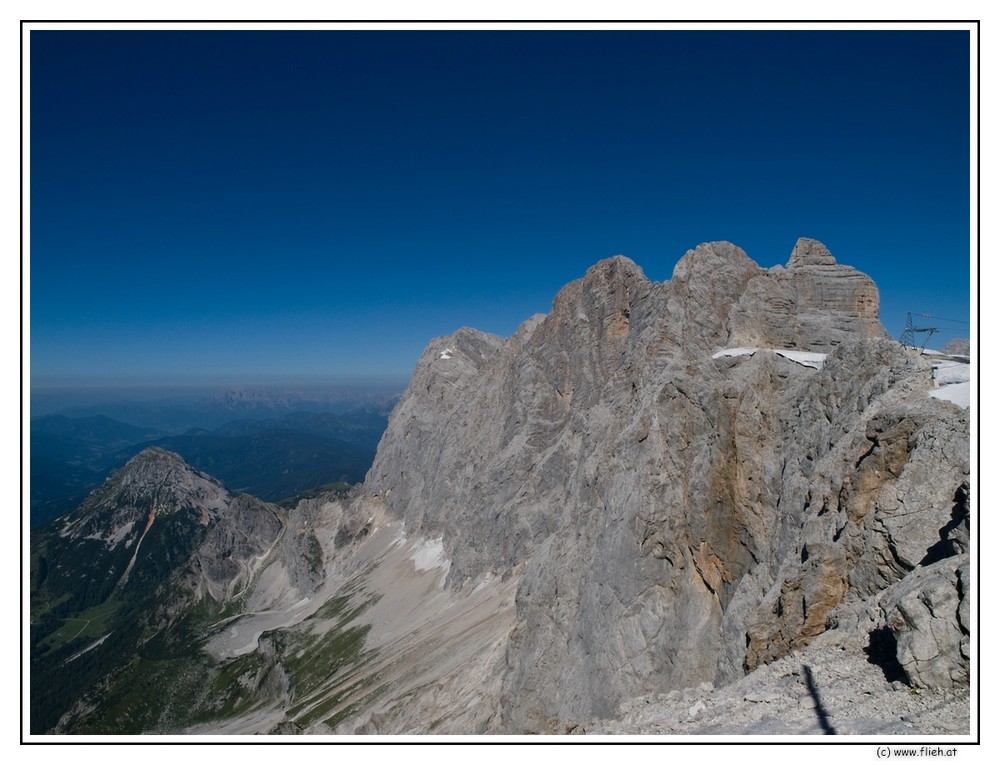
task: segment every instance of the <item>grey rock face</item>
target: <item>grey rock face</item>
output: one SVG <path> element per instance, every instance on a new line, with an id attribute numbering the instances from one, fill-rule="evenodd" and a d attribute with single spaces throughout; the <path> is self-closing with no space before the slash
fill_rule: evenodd
<path id="1" fill-rule="evenodd" d="M 226 511 L 212 524 L 188 565 L 188 571 L 197 572 L 198 585 L 195 589 L 223 603 L 251 581 L 260 560 L 276 541 L 284 528 L 285 522 L 278 508 L 250 496 L 242 495 L 233 499 Z"/>
<path id="2" fill-rule="evenodd" d="M 836 260 L 825 245 L 819 241 L 807 238 L 800 238 L 796 243 L 787 265 L 788 268 L 797 268 L 805 266 L 827 266 L 836 265 Z"/>
<path id="3" fill-rule="evenodd" d="M 738 303 L 752 279 L 761 276 L 761 269 L 738 247 L 727 242 L 716 242 L 701 245 L 685 254 L 675 268 L 671 279 L 665 286 L 669 289 L 666 309 L 669 319 L 666 328 L 670 333 L 664 340 L 664 346 L 679 349 L 687 348 L 700 350 L 728 345 L 729 315 L 731 308 Z M 763 343 L 768 348 L 774 343 Z"/>
<path id="4" fill-rule="evenodd" d="M 733 681 L 755 667 L 802 648 L 870 599 L 946 551 L 941 539 L 955 537 L 954 497 L 968 475 L 968 419 L 928 397 L 929 362 L 888 339 L 878 320 L 878 293 L 868 276 L 836 263 L 820 242 L 799 240 L 786 267 L 763 270 L 731 243 L 703 244 L 683 257 L 669 282 L 653 284 L 623 256 L 601 262 L 559 293 L 548 316 L 530 318 L 509 341 L 466 330 L 432 342 L 418 364 L 411 385 L 393 415 L 364 489 L 413 533 L 441 539 L 451 564 L 448 582 L 456 589 L 486 572 L 519 574 L 516 621 L 508 639 L 500 712 L 491 722 L 494 730 L 566 732 L 585 719 L 612 715 L 622 699 L 652 691 Z M 714 350 L 739 346 L 791 349 L 830 354 L 819 370 L 770 353 L 713 359 Z"/>
<path id="5" fill-rule="evenodd" d="M 811 239 L 799 239 L 785 268 L 777 267 L 759 275 L 749 283 L 745 292 L 732 310 L 730 345 L 788 348 L 826 352 L 845 342 L 887 337 L 878 319 L 879 299 L 877 289 L 870 278 L 849 266 L 838 265 L 825 246 Z"/>
<path id="6" fill-rule="evenodd" d="M 885 592 L 879 601 L 888 625 L 894 634 L 897 646 L 897 657 L 912 685 L 927 688 L 967 687 L 969 682 L 969 589 L 969 563 L 967 554 L 947 559 L 917 571 Z"/>

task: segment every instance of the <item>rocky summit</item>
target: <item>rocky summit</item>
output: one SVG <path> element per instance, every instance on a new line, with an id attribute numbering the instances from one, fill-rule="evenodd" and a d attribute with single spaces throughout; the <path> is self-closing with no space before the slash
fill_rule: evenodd
<path id="1" fill-rule="evenodd" d="M 166 452 L 143 452 L 75 511 L 33 538 L 32 671 L 65 684 L 57 699 L 33 684 L 33 732 L 288 733 L 969 733 L 971 603 L 969 408 L 937 394 L 933 358 L 890 339 L 878 321 L 878 291 L 869 277 L 837 261 L 820 241 L 800 239 L 785 266 L 763 269 L 730 242 L 704 243 L 681 257 L 669 282 L 651 283 L 636 264 L 621 255 L 598 263 L 556 295 L 550 314 L 531 317 L 508 340 L 466 328 L 430 342 L 391 418 L 366 481 L 348 500 L 322 496 L 286 510 L 228 492 Z M 96 584 L 83 595 L 53 568 L 69 544 L 119 552 L 87 571 Z M 133 691 L 152 677 L 162 686 L 155 699 Z M 139 571 L 147 571 L 142 597 L 126 594 Z M 145 541 L 158 525 L 172 531 L 155 545 Z M 74 619 L 88 622 L 77 637 L 65 626 Z"/>

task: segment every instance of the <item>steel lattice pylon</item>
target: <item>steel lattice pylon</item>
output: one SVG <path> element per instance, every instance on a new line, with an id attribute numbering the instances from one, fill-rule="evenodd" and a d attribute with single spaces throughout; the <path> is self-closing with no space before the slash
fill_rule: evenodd
<path id="1" fill-rule="evenodd" d="M 915 333 L 927 333 L 920 347 L 921 351 L 925 348 L 932 335 L 937 331 L 937 327 L 917 327 L 913 326 L 913 322 L 912 313 L 908 312 L 906 326 L 899 341 L 904 345 L 912 347 L 916 347 Z M 927 316 L 922 314 L 920 316 Z"/>

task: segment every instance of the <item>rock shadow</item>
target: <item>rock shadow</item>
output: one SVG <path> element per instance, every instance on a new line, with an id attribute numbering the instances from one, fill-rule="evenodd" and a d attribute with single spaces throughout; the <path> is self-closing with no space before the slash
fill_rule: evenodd
<path id="1" fill-rule="evenodd" d="M 864 649 L 868 662 L 877 666 L 881 669 L 887 682 L 891 683 L 897 681 L 908 682 L 908 678 L 904 669 L 897 658 L 897 642 L 894 634 L 888 626 L 883 626 L 869 632 L 869 643 Z"/>
<path id="2" fill-rule="evenodd" d="M 802 668 L 805 681 L 809 692 L 814 701 L 815 709 L 819 724 L 825 735 L 836 735 L 836 731 L 830 722 L 828 714 L 823 703 L 809 666 L 803 664 Z"/>
<path id="3" fill-rule="evenodd" d="M 953 506 L 949 522 L 939 530 L 939 541 L 928 548 L 924 557 L 917 565 L 926 566 L 951 556 L 967 551 L 968 547 L 970 508 L 969 488 L 967 483 L 963 483 L 956 491 L 953 498 Z"/>

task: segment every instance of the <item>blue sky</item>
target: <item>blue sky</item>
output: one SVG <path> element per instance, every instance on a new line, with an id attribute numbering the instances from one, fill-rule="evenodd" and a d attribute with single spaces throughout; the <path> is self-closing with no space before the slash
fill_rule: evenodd
<path id="1" fill-rule="evenodd" d="M 655 280 L 668 279 L 678 258 L 701 242 L 724 239 L 738 244 L 763 267 L 785 262 L 799 235 L 823 240 L 838 259 L 871 274 L 881 291 L 883 324 L 898 337 L 908 310 L 961 321 L 969 320 L 969 42 L 964 31 L 162 31 L 32 31 L 30 35 L 30 315 L 32 383 L 198 379 L 240 383 L 263 377 L 407 375 L 429 339 L 466 325 L 507 336 L 532 313 L 547 311 L 557 290 L 603 257 L 623 252 Z M 968 335 L 964 324 L 935 322 L 955 334 Z"/>

